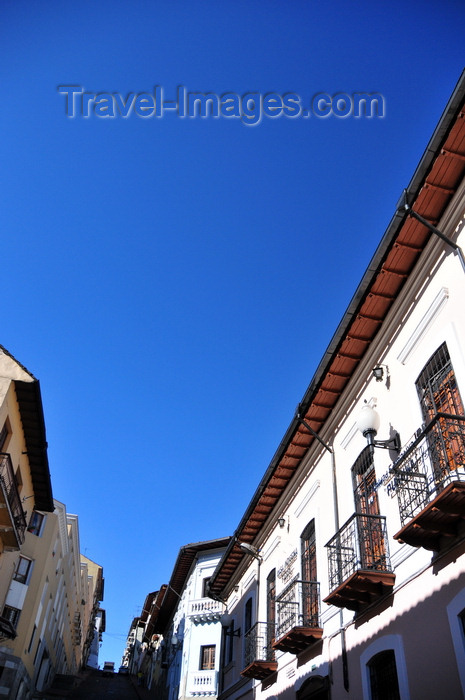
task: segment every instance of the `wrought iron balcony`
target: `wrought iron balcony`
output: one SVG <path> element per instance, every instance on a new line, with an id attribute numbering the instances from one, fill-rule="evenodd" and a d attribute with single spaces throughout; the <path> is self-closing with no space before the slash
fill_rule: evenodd
<path id="1" fill-rule="evenodd" d="M 320 607 L 319 586 L 318 582 L 295 580 L 286 588 L 276 600 L 277 624 L 276 639 L 271 646 L 276 649 L 296 654 L 322 638 L 323 631 L 320 625 L 319 616 Z"/>
<path id="2" fill-rule="evenodd" d="M 377 515 L 355 513 L 326 545 L 328 549 L 330 594 L 324 599 L 325 603 L 358 611 L 390 592 L 394 586 L 395 576 L 391 568 L 385 518 Z"/>
<path id="3" fill-rule="evenodd" d="M 10 620 L 0 615 L 0 641 L 7 639 L 15 639 L 17 635 L 16 631 L 14 626 Z"/>
<path id="4" fill-rule="evenodd" d="M 26 521 L 14 475 L 10 454 L 0 453 L 0 536 L 6 550 L 18 550 L 24 541 L 26 526 Z"/>
<path id="5" fill-rule="evenodd" d="M 275 638 L 275 633 L 276 627 L 275 623 L 256 622 L 245 635 L 245 668 L 241 672 L 242 676 L 263 680 L 278 670 L 272 645 Z"/>
<path id="6" fill-rule="evenodd" d="M 439 551 L 444 544 L 451 541 L 465 531 L 465 417 L 438 413 L 423 430 L 419 430 L 392 468 L 402 527 L 393 537 L 399 541 L 431 550 Z"/>

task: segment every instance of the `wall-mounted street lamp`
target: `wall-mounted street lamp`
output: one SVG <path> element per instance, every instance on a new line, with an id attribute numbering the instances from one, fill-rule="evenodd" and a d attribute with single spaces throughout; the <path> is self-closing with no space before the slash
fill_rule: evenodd
<path id="1" fill-rule="evenodd" d="M 390 388 L 390 378 L 389 367 L 385 364 L 378 364 L 372 368 L 371 372 L 374 379 L 378 382 L 384 382 L 388 391 Z"/>
<path id="2" fill-rule="evenodd" d="M 367 403 L 362 408 L 356 423 L 357 427 L 367 439 L 368 445 L 374 447 L 378 447 L 386 449 L 392 449 L 399 452 L 401 446 L 399 433 L 396 431 L 392 438 L 385 440 L 376 440 L 375 437 L 378 431 L 380 424 L 380 419 L 379 415 L 372 406 Z"/>
<path id="3" fill-rule="evenodd" d="M 223 631 L 226 636 L 240 636 L 240 628 L 235 629 L 231 630 L 231 624 L 233 620 L 233 616 L 225 611 L 220 617 L 220 621 Z"/>
<path id="4" fill-rule="evenodd" d="M 244 542 L 238 542 L 239 546 L 242 551 L 255 558 L 256 559 L 260 562 L 262 561 L 262 558 L 259 553 L 258 549 L 254 546 L 248 543 Z"/>
<path id="5" fill-rule="evenodd" d="M 281 529 L 285 527 L 285 518 L 283 517 L 279 517 L 277 523 L 278 521 L 278 524 Z"/>

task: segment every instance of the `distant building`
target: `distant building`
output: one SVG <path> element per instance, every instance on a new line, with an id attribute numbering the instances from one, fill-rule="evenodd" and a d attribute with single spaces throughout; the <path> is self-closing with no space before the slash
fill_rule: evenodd
<path id="1" fill-rule="evenodd" d="M 132 667 L 134 672 L 140 672 L 143 676 L 145 685 L 161 700 L 180 700 L 186 698 L 207 697 L 216 698 L 218 694 L 218 678 L 222 632 L 220 618 L 224 608 L 223 604 L 208 597 L 207 591 L 210 578 L 228 543 L 229 537 L 192 544 L 182 547 L 178 555 L 169 584 L 147 597 L 143 613 L 137 621 L 145 627 L 142 641 L 137 648 L 137 668 Z M 132 630 L 137 629 L 133 622 Z"/>
<path id="2" fill-rule="evenodd" d="M 106 628 L 106 609 L 98 608 L 96 612 L 94 633 L 90 644 L 89 653 L 87 661 L 87 666 L 91 668 L 98 669 L 101 664 L 99 657 L 101 642 L 102 644 L 102 635 Z"/>
<path id="3" fill-rule="evenodd" d="M 104 587 L 103 568 L 88 558 L 81 554 L 80 558 L 81 564 L 82 587 L 85 594 L 84 599 L 82 614 L 83 629 L 87 631 L 83 646 L 82 659 L 82 664 L 95 668 L 99 668 L 99 651 L 102 635 L 105 630 L 106 615 L 104 610 L 100 608 L 100 603 L 104 598 Z"/>
<path id="4" fill-rule="evenodd" d="M 0 347 L 0 639 L 0 697 L 10 700 L 27 700 L 50 686 L 56 674 L 73 674 L 80 670 L 88 652 L 89 626 L 93 634 L 97 590 L 102 591 L 101 566 L 85 564 L 85 570 L 80 565 L 78 517 L 67 513 L 63 504 L 53 499 L 48 465 L 44 418 L 38 381 L 4 349 Z"/>
<path id="5" fill-rule="evenodd" d="M 223 636 L 219 700 L 406 700 L 465 697 L 465 260 L 465 74 L 454 92 L 413 177 L 303 397 L 301 403 L 211 579 L 209 589 L 215 599 L 223 600 L 231 617 L 229 634 Z M 183 696 L 180 674 L 171 673 L 169 700 Z M 328 266 L 328 283 L 319 300 L 337 283 L 337 271 Z M 178 630 L 176 615 L 171 629 L 181 641 L 187 636 Z M 170 644 L 170 668 L 178 654 L 176 645 Z"/>
<path id="6" fill-rule="evenodd" d="M 140 617 L 135 617 L 132 622 L 127 638 L 125 651 L 122 660 L 121 665 L 127 668 L 129 673 L 134 674 L 138 672 L 141 657 L 143 650 L 142 643 L 143 645 L 145 630 L 145 624 Z"/>

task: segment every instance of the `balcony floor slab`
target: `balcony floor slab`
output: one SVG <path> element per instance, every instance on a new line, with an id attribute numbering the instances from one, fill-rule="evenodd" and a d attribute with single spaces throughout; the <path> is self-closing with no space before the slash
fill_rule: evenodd
<path id="1" fill-rule="evenodd" d="M 241 675 L 245 677 L 252 678 L 260 680 L 264 680 L 277 671 L 278 665 L 276 661 L 261 661 L 257 660 L 254 661 L 241 671 Z"/>
<path id="2" fill-rule="evenodd" d="M 321 639 L 323 633 L 323 629 L 318 627 L 298 627 L 296 626 L 291 629 L 272 644 L 273 648 L 279 650 L 295 654 L 299 653 Z"/>
<path id="3" fill-rule="evenodd" d="M 465 520 L 465 481 L 456 481 L 449 484 L 417 515 L 399 530 L 394 536 L 397 541 L 416 547 L 422 547 L 428 550 L 437 551 L 441 550 L 441 542 L 447 541 L 459 535 L 460 526 Z"/>
<path id="4" fill-rule="evenodd" d="M 395 574 L 391 572 L 371 570 L 360 570 L 355 572 L 324 599 L 325 602 L 331 605 L 356 611 L 356 613 L 392 591 L 395 581 Z"/>

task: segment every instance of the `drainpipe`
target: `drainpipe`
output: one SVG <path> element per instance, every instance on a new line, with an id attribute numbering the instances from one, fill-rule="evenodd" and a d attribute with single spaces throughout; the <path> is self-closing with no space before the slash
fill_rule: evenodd
<path id="1" fill-rule="evenodd" d="M 333 488 L 333 503 L 335 526 L 335 531 L 338 532 L 340 528 L 339 519 L 338 493 L 337 488 L 336 460 L 335 459 L 334 447 L 327 444 L 300 415 L 300 404 L 296 412 L 295 417 L 318 441 L 331 455 L 332 486 Z M 349 687 L 348 663 L 346 645 L 346 637 L 343 618 L 343 610 L 339 609 L 341 642 L 342 664 L 344 689 L 348 692 Z"/>

